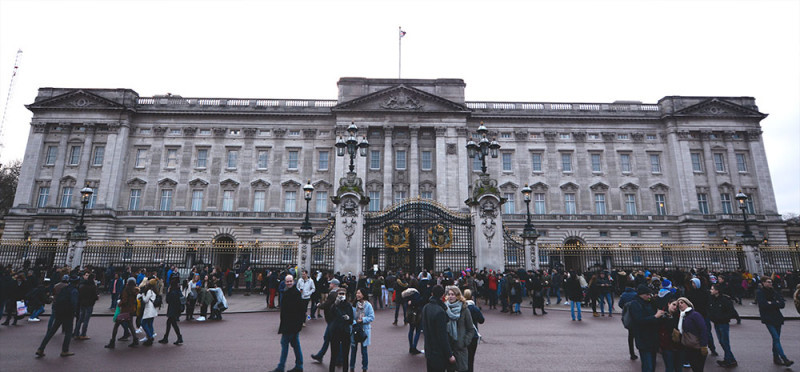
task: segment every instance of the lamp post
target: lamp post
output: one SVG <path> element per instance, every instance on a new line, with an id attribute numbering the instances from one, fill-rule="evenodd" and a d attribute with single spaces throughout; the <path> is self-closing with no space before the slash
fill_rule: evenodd
<path id="1" fill-rule="evenodd" d="M 526 205 L 526 213 L 527 217 L 522 236 L 525 240 L 526 270 L 531 269 L 530 264 L 533 261 L 535 270 L 540 270 L 538 245 L 536 245 L 536 241 L 540 235 L 536 230 L 531 221 L 530 206 L 532 189 L 526 184 L 521 191 L 523 195 L 523 199 Z M 533 260 L 529 257 L 533 252 Z M 531 250 L 531 245 L 534 248 L 532 253 Z"/>
<path id="2" fill-rule="evenodd" d="M 337 149 L 337 156 L 345 156 L 345 151 L 350 157 L 349 172 L 353 173 L 355 168 L 354 165 L 354 161 L 357 151 L 362 157 L 366 157 L 369 144 L 366 136 L 362 136 L 360 142 L 355 138 L 359 128 L 352 121 L 351 124 L 347 129 L 349 136 L 346 141 L 340 136 L 335 145 Z"/>
<path id="3" fill-rule="evenodd" d="M 309 205 L 312 198 L 312 194 L 315 188 L 310 184 L 310 180 L 308 180 L 307 184 L 303 187 L 305 200 L 306 200 L 306 209 L 304 222 L 301 225 L 301 230 L 311 230 L 312 228 L 309 219 Z"/>
<path id="4" fill-rule="evenodd" d="M 75 228 L 71 236 L 74 238 L 85 238 L 86 234 L 86 227 L 84 223 L 85 210 L 93 193 L 93 189 L 87 184 L 84 188 L 80 190 L 82 208 L 79 223 Z"/>
<path id="5" fill-rule="evenodd" d="M 481 122 L 477 132 L 482 137 L 477 144 L 470 138 L 466 146 L 468 151 L 468 156 L 471 158 L 478 156 L 482 163 L 481 170 L 482 174 L 487 174 L 486 159 L 487 155 L 493 158 L 498 158 L 498 151 L 501 146 L 496 140 L 489 141 L 487 137 L 488 131 L 483 122 Z"/>
<path id="6" fill-rule="evenodd" d="M 523 195 L 523 199 L 526 205 L 526 209 L 527 219 L 523 232 L 523 237 L 531 239 L 535 242 L 539 235 L 531 221 L 530 205 L 531 199 L 531 195 L 532 191 L 530 187 L 526 184 L 524 188 L 521 191 Z"/>
<path id="7" fill-rule="evenodd" d="M 743 217 L 744 227 L 744 231 L 742 237 L 745 244 L 751 243 L 757 245 L 758 243 L 749 227 L 747 217 L 747 207 L 746 202 L 749 197 L 740 190 L 735 197 L 739 204 L 739 208 L 741 209 Z"/>

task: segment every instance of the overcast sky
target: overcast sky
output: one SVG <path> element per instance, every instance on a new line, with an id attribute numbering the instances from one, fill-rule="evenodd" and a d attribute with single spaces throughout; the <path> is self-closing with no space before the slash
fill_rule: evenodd
<path id="1" fill-rule="evenodd" d="M 33 102 L 39 87 L 131 88 L 143 96 L 170 93 L 186 97 L 303 98 L 336 99 L 339 77 L 397 78 L 398 72 L 398 25 L 408 33 L 403 39 L 402 77 L 407 78 L 464 78 L 467 101 L 610 102 L 617 100 L 638 100 L 650 104 L 667 95 L 752 96 L 767 118 L 761 122 L 779 213 L 800 213 L 800 1 L 480 1 L 130 1 L 78 1 L 0 0 L 0 103 L 4 109 L 17 49 L 23 50 L 3 129 L 3 161 L 23 158 L 31 114 L 23 105 Z"/>

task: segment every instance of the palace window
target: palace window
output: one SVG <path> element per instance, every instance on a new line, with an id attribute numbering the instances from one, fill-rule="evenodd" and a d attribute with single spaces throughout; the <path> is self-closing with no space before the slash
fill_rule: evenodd
<path id="1" fill-rule="evenodd" d="M 61 204 L 60 205 L 61 208 L 68 208 L 71 206 L 72 202 L 73 187 L 72 187 L 67 186 L 62 188 Z"/>
<path id="2" fill-rule="evenodd" d="M 326 191 L 317 191 L 316 194 L 316 202 L 315 200 L 316 208 L 316 212 L 319 213 L 324 213 L 328 212 L 328 192 Z"/>
<path id="3" fill-rule="evenodd" d="M 96 146 L 94 152 L 92 164 L 94 166 L 102 166 L 104 158 L 104 153 L 105 147 L 103 146 Z"/>
<path id="4" fill-rule="evenodd" d="M 80 161 L 80 158 L 81 146 L 72 146 L 70 151 L 69 164 L 70 165 L 78 165 Z"/>
<path id="5" fill-rule="evenodd" d="M 593 153 L 589 156 L 591 156 L 591 160 L 592 172 L 601 172 L 602 168 L 601 167 L 601 158 L 600 154 L 594 153 Z"/>
<path id="6" fill-rule="evenodd" d="M 694 152 L 690 154 L 691 158 L 693 172 L 703 172 L 702 159 L 701 154 L 699 153 Z"/>
<path id="7" fill-rule="evenodd" d="M 57 157 L 57 150 L 58 150 L 57 146 L 48 146 L 47 148 L 47 152 L 45 162 L 46 165 L 54 165 Z"/>
<path id="8" fill-rule="evenodd" d="M 194 211 L 201 211 L 203 206 L 203 197 L 204 191 L 202 190 L 193 190 L 192 193 L 191 206 L 191 210 Z"/>
<path id="9" fill-rule="evenodd" d="M 606 209 L 605 194 L 595 194 L 595 213 L 601 215 L 606 214 Z"/>
<path id="10" fill-rule="evenodd" d="M 128 209 L 131 210 L 139 210 L 140 206 L 141 196 L 141 189 L 131 189 L 130 192 Z"/>
<path id="11" fill-rule="evenodd" d="M 197 150 L 197 154 L 196 167 L 199 168 L 206 168 L 207 166 L 208 153 L 208 149 L 199 149 Z"/>
<path id="12" fill-rule="evenodd" d="M 319 151 L 319 156 L 318 167 L 320 171 L 323 171 L 328 170 L 329 166 L 329 151 Z"/>
<path id="13" fill-rule="evenodd" d="M 697 195 L 698 203 L 698 207 L 701 214 L 709 214 L 709 210 L 707 194 L 703 193 L 698 193 Z"/>
<path id="14" fill-rule="evenodd" d="M 265 206 L 266 192 L 263 190 L 259 190 L 254 192 L 254 198 L 253 211 L 256 212 L 264 212 L 265 208 Z"/>
<path id="15" fill-rule="evenodd" d="M 422 151 L 421 154 L 421 164 L 422 170 L 432 170 L 432 152 L 430 151 Z"/>

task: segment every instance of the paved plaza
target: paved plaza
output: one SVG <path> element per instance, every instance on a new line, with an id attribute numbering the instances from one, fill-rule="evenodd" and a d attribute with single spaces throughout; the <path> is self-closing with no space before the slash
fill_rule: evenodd
<path id="1" fill-rule="evenodd" d="M 115 351 L 103 349 L 111 333 L 112 319 L 104 315 L 108 297 L 103 296 L 95 308 L 99 315 L 92 318 L 88 333 L 90 340 L 72 342 L 71 350 L 77 355 L 67 358 L 59 358 L 61 335 L 56 335 L 46 349 L 46 357 L 37 360 L 33 354 L 45 333 L 47 317 L 41 323 L 29 323 L 24 319 L 16 326 L 0 327 L 0 369 L 4 371 L 29 371 L 48 370 L 71 371 L 104 370 L 127 371 L 172 368 L 201 371 L 225 368 L 271 370 L 276 366 L 280 350 L 278 333 L 279 313 L 275 311 L 264 311 L 264 297 L 256 295 L 247 297 L 237 294 L 230 298 L 230 313 L 226 313 L 222 322 L 180 322 L 185 342 L 183 346 L 156 344 L 150 347 L 127 348 L 119 341 Z M 618 316 L 594 318 L 585 311 L 583 322 L 571 322 L 567 305 L 550 305 L 546 316 L 532 316 L 530 308 L 525 308 L 522 315 L 511 315 L 484 308 L 486 323 L 479 328 L 484 340 L 477 349 L 476 371 L 543 371 L 638 370 L 640 363 L 630 361 L 627 354 L 626 333 Z M 407 327 L 392 326 L 394 310 L 376 310 L 376 319 L 372 328 L 372 344 L 369 348 L 369 371 L 423 371 L 425 367 L 424 355 L 413 356 L 408 354 Z M 772 365 L 770 338 L 764 326 L 756 319 L 747 319 L 758 312 L 756 306 L 746 302 L 737 308 L 745 318 L 741 325 L 731 325 L 732 348 L 739 362 L 739 371 L 783 371 L 788 369 Z M 321 347 L 325 325 L 324 320 L 312 320 L 300 335 L 306 371 L 327 371 L 329 354 L 323 364 L 315 363 L 309 356 Z M 789 320 L 783 327 L 783 346 L 789 358 L 800 360 L 800 320 Z M 164 332 L 166 318 L 160 315 L 154 323 L 159 339 Z M 787 306 L 783 314 L 797 318 L 795 310 Z M 717 370 L 713 356 L 707 362 L 708 370 Z M 294 366 L 294 358 L 290 350 L 286 369 Z M 421 338 L 419 348 L 425 346 Z M 659 370 L 664 368 L 659 359 Z"/>

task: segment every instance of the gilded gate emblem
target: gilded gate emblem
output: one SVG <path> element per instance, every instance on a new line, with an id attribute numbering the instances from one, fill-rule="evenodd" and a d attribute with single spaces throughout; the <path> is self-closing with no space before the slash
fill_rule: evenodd
<path id="1" fill-rule="evenodd" d="M 428 229 L 428 234 L 429 242 L 432 247 L 439 249 L 440 252 L 447 248 L 450 248 L 452 244 L 452 230 L 448 227 L 442 224 L 438 224 Z"/>
<path id="2" fill-rule="evenodd" d="M 409 228 L 400 226 L 402 225 L 395 223 L 390 225 L 384 229 L 384 243 L 387 248 L 392 248 L 396 253 L 401 249 L 407 249 L 409 246 Z"/>

